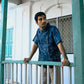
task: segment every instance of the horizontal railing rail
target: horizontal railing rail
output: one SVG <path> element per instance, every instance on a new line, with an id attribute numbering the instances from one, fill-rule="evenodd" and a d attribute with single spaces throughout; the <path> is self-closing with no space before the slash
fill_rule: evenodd
<path id="1" fill-rule="evenodd" d="M 8 63 L 14 63 L 27 64 L 31 64 L 44 65 L 49 65 L 62 66 L 61 62 L 57 62 L 45 61 L 29 61 L 25 63 L 21 60 L 6 60 L 1 62 L 3 63 L 1 64 Z M 74 67 L 75 66 L 74 63 L 71 63 L 67 66 L 70 67 Z"/>
<path id="2" fill-rule="evenodd" d="M 43 84 L 43 66 L 46 65 L 47 71 L 47 84 L 51 84 L 49 82 L 49 70 L 51 69 L 49 69 L 52 64 L 53 68 L 53 76 L 54 80 L 53 78 L 53 84 L 57 84 L 57 81 L 56 76 L 57 78 L 56 74 L 57 72 L 55 71 L 60 70 L 61 72 L 61 82 L 62 80 L 61 84 L 65 84 L 64 81 L 64 68 L 62 67 L 62 63 L 61 62 L 57 62 L 45 61 L 29 61 L 25 63 L 21 60 L 5 60 L 4 62 L 3 60 L 1 64 L 4 64 L 4 84 L 38 84 Z M 69 79 L 69 83 L 66 84 L 72 84 L 72 67 L 74 67 L 74 63 L 70 63 L 67 67 L 70 69 L 68 69 L 69 73 L 68 72 L 69 78 L 68 76 Z M 39 70 L 39 66 L 38 68 L 39 64 L 41 66 L 40 69 L 40 79 L 39 78 L 38 74 Z M 34 75 L 36 81 L 34 83 L 32 82 L 33 80 L 32 79 Z M 35 70 L 35 72 L 33 75 L 33 71 Z M 33 70 L 33 65 L 35 65 L 34 68 Z M 37 81 L 40 80 L 40 81 L 40 83 Z M 59 66 L 60 69 L 58 69 Z M 25 78 L 24 80 L 22 79 Z M 29 72 L 28 70 L 29 68 Z M 29 76 L 29 80 L 28 78 Z M 20 82 L 19 80 L 20 78 Z M 26 66 L 23 66 L 24 65 Z"/>

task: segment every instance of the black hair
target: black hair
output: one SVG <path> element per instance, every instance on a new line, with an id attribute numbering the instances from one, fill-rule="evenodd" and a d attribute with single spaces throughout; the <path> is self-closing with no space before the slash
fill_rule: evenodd
<path id="1" fill-rule="evenodd" d="M 36 20 L 34 21 L 38 21 L 38 16 L 40 16 L 44 15 L 46 18 L 46 14 L 43 12 L 37 12 L 35 15 L 34 19 Z"/>

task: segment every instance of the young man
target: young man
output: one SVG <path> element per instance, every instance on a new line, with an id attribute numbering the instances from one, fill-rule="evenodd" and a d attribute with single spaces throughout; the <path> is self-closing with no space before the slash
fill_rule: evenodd
<path id="1" fill-rule="evenodd" d="M 42 61 L 50 61 L 61 62 L 60 56 L 60 52 L 61 53 L 64 59 L 62 63 L 62 67 L 63 66 L 69 65 L 69 62 L 65 52 L 64 48 L 62 44 L 62 41 L 58 30 L 55 26 L 51 26 L 48 22 L 47 24 L 46 16 L 44 12 L 38 12 L 37 14 L 36 12 L 35 19 L 36 23 L 39 27 L 35 36 L 33 40 L 34 42 L 31 53 L 29 58 L 24 58 L 24 60 L 23 60 L 25 63 L 30 60 L 31 60 L 31 59 L 36 51 L 38 47 L 39 49 L 39 59 L 37 60 Z M 47 69 L 44 65 L 43 72 L 43 84 L 47 84 L 47 80 L 46 73 L 47 75 L 46 71 L 47 73 Z M 59 66 L 57 70 L 56 68 L 57 72 L 56 70 L 57 78 L 56 76 L 57 80 L 56 78 L 56 84 L 61 84 L 60 81 L 60 69 Z M 50 76 L 49 80 L 51 84 L 52 81 L 52 84 L 53 84 L 53 70 L 52 65 L 49 70 Z"/>

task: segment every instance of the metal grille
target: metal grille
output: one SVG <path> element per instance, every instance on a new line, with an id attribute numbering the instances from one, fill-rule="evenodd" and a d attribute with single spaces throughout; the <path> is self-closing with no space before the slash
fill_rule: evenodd
<path id="1" fill-rule="evenodd" d="M 58 27 L 60 33 L 63 43 L 66 53 L 69 54 L 73 53 L 73 39 L 72 26 L 72 17 L 70 14 L 69 16 L 65 16 L 53 19 L 48 20 L 48 22 L 52 25 L 54 25 Z"/>
<path id="2" fill-rule="evenodd" d="M 56 18 L 54 19 L 49 19 L 48 22 L 52 25 L 56 26 Z"/>

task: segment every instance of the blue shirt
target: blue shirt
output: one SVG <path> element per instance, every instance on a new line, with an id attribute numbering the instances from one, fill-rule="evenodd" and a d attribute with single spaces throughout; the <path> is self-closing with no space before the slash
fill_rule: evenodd
<path id="1" fill-rule="evenodd" d="M 60 52 L 57 46 L 57 45 L 61 40 L 62 42 L 58 29 L 54 26 L 53 26 L 48 23 L 46 27 L 42 32 L 39 27 L 38 29 L 35 36 L 33 40 L 36 45 L 37 43 L 39 50 L 39 59 L 37 60 L 42 61 L 55 61 L 60 62 L 61 61 L 60 56 Z"/>

